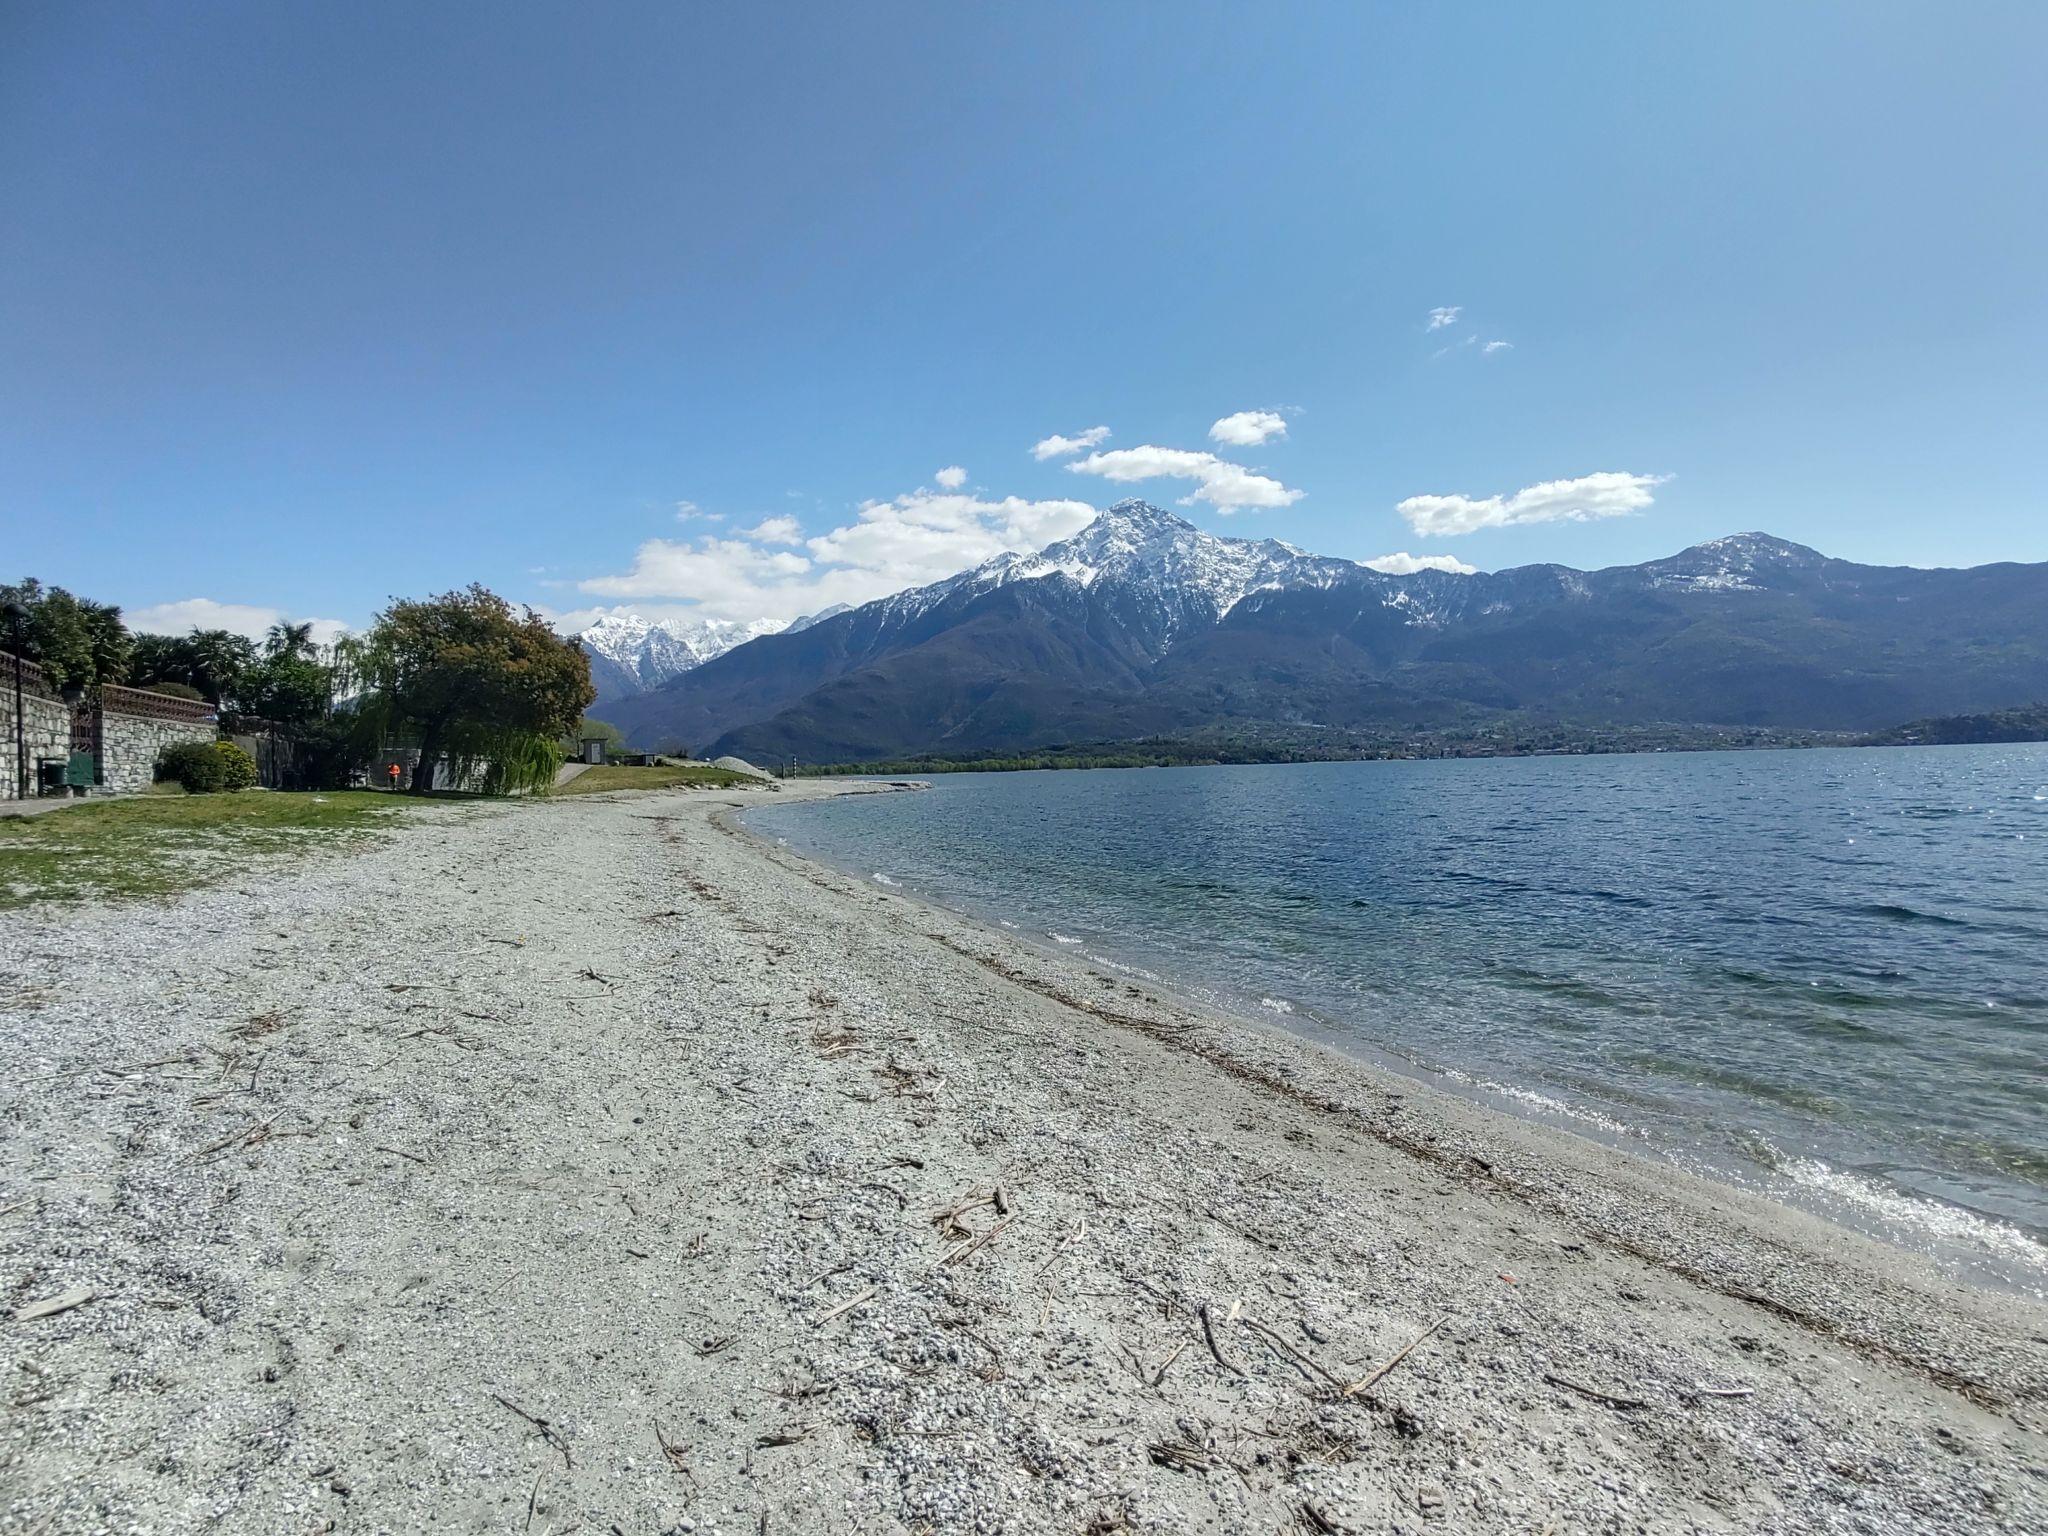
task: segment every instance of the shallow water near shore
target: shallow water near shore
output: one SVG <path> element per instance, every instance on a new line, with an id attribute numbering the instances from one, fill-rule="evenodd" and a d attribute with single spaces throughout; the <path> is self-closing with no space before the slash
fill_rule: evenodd
<path id="1" fill-rule="evenodd" d="M 801 851 L 1132 975 L 1169 985 L 1440 1082 L 1458 1092 L 1742 1183 L 1936 1256 L 1971 1278 L 2048 1295 L 2048 745 L 940 775 L 928 794 L 831 799 L 749 810 L 749 825 Z"/>

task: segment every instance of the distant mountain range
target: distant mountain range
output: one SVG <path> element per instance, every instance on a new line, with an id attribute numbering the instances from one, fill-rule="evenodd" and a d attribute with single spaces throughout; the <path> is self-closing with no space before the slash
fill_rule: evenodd
<path id="1" fill-rule="evenodd" d="M 1860 566 L 1757 532 L 1713 540 L 1664 560 L 1588 573 L 1549 564 L 1474 575 L 1429 570 L 1399 577 L 1276 542 L 1221 538 L 1140 500 L 1116 504 L 1075 536 L 1034 553 L 1004 555 L 947 580 L 730 644 L 603 710 L 636 743 L 815 763 L 985 752 L 1196 733 L 1242 737 L 1432 730 L 1492 719 L 1873 731 L 1919 716 L 1997 710 L 2048 696 L 2048 565 L 1999 564 L 1958 571 Z"/>
<path id="2" fill-rule="evenodd" d="M 841 604 L 791 622 L 763 619 L 745 623 L 715 619 L 647 619 L 631 613 L 602 615 L 574 636 L 590 658 L 593 681 L 599 691 L 591 712 L 602 718 L 607 705 L 662 685 L 748 641 L 765 635 L 792 632 L 849 610 Z"/>

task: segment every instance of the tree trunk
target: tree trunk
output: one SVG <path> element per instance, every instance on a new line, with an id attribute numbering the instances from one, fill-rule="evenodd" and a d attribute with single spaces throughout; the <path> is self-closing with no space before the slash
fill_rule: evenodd
<path id="1" fill-rule="evenodd" d="M 416 795 L 425 795 L 432 790 L 435 768 L 441 755 L 443 732 L 440 726 L 430 726 L 423 732 L 418 757 L 413 769 L 410 784 L 410 792 Z"/>

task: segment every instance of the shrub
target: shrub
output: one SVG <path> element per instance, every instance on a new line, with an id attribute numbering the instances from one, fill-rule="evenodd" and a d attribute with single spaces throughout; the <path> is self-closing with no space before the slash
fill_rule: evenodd
<path id="1" fill-rule="evenodd" d="M 215 743 L 214 747 L 223 764 L 223 788 L 229 791 L 237 791 L 254 787 L 258 780 L 257 766 L 251 754 L 234 742 L 223 740 Z"/>
<path id="2" fill-rule="evenodd" d="M 178 783 L 190 793 L 208 793 L 220 791 L 225 785 L 227 768 L 225 759 L 212 743 L 186 742 L 166 747 L 160 754 L 155 767 L 155 780 Z"/>

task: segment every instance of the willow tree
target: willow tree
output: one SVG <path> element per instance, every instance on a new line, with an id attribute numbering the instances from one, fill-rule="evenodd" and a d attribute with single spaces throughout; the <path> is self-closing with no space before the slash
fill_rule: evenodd
<path id="1" fill-rule="evenodd" d="M 416 737 L 419 751 L 410 786 L 415 794 L 429 791 L 439 761 L 449 759 L 457 783 L 481 768 L 487 792 L 546 788 L 561 760 L 555 740 L 572 728 L 595 697 L 586 654 L 573 642 L 559 637 L 537 613 L 513 606 L 478 584 L 421 601 L 396 601 L 375 619 L 356 660 L 361 692 L 358 718 L 370 735 Z"/>

